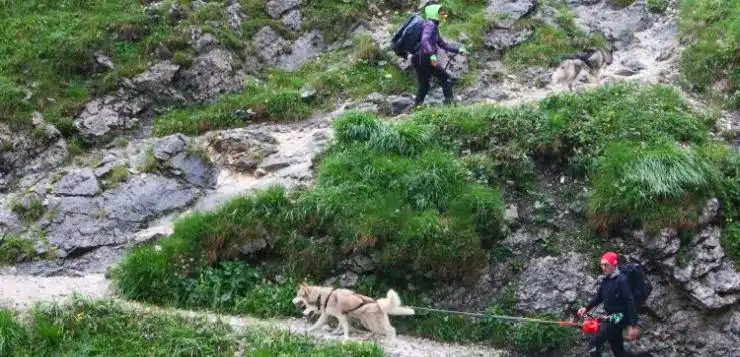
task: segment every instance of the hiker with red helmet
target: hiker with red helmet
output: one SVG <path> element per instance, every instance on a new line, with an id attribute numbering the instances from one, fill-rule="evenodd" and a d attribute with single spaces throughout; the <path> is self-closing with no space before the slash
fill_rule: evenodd
<path id="1" fill-rule="evenodd" d="M 577 313 L 580 317 L 603 302 L 604 310 L 609 314 L 620 314 L 624 317 L 620 321 L 606 323 L 593 335 L 588 339 L 587 348 L 590 357 L 599 357 L 604 343 L 608 341 L 615 357 L 628 356 L 624 348 L 623 330 L 627 328 L 628 340 L 634 340 L 639 336 L 638 319 L 638 307 L 626 275 L 620 273 L 618 265 L 618 254 L 614 252 L 606 252 L 601 258 L 600 264 L 604 275 L 597 292 L 591 299 L 587 306 L 578 309 Z"/>

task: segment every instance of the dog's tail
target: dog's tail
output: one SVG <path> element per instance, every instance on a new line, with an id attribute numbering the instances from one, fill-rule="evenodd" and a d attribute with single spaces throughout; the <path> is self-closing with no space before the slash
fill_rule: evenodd
<path id="1" fill-rule="evenodd" d="M 389 290 L 385 299 L 379 299 L 378 303 L 381 309 L 389 315 L 414 315 L 415 311 L 412 309 L 407 307 L 403 307 L 399 296 L 393 289 Z"/>

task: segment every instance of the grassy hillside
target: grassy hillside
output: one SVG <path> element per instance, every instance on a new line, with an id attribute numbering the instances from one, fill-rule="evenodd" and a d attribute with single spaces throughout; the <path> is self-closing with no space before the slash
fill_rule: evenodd
<path id="1" fill-rule="evenodd" d="M 724 199 L 726 220 L 738 219 L 732 192 L 737 188 L 737 155 L 708 139 L 712 120 L 691 110 L 671 87 L 617 84 L 581 93 L 552 95 L 536 105 L 507 108 L 487 105 L 426 109 L 395 123 L 381 121 L 366 113 L 348 113 L 334 120 L 336 140 L 318 162 L 318 179 L 315 187 L 289 192 L 277 187 L 231 201 L 214 212 L 193 214 L 176 222 L 174 233 L 156 246 L 138 247 L 125 259 L 114 274 L 123 296 L 148 302 L 249 313 L 261 316 L 292 315 L 298 312 L 289 302 L 298 281 L 305 278 L 317 283 L 338 273 L 338 267 L 357 257 L 369 257 L 373 263 L 360 278 L 360 292 L 382 294 L 387 286 L 400 287 L 410 283 L 423 290 L 432 284 L 473 279 L 489 259 L 497 259 L 496 242 L 502 237 L 503 193 L 532 194 L 527 182 L 542 172 L 558 168 L 573 177 L 588 177 L 589 184 L 583 230 L 608 231 L 625 223 L 650 228 L 668 225 L 692 225 L 706 199 L 716 195 Z M 518 335 L 524 327 L 501 326 L 499 339 L 468 329 L 434 327 L 438 316 L 422 316 L 400 323 L 404 331 L 442 339 L 482 341 L 525 350 L 538 341 L 550 350 L 571 341 L 557 334 L 531 340 Z M 263 240 L 267 247 L 254 256 L 241 253 L 254 240 Z M 455 323 L 477 325 L 483 332 L 493 322 L 460 320 Z M 655 201 L 660 203 L 660 216 L 654 214 Z M 499 301 L 494 309 L 511 309 Z M 408 303 L 414 305 L 414 296 L 407 296 Z"/>
<path id="2" fill-rule="evenodd" d="M 687 88 L 707 95 L 710 99 L 714 99 L 730 108 L 740 108 L 740 56 L 736 50 L 740 45 L 740 0 L 717 1 L 713 0 L 683 0 L 680 5 L 680 26 L 683 37 L 690 41 L 690 45 L 682 52 L 680 65 L 680 69 L 684 84 Z"/>

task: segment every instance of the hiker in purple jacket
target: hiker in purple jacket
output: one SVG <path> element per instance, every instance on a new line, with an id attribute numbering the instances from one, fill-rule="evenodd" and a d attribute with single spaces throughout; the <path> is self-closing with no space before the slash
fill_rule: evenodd
<path id="1" fill-rule="evenodd" d="M 444 8 L 440 5 L 430 5 L 425 8 L 425 15 L 427 19 L 422 26 L 422 35 L 418 54 L 412 55 L 412 62 L 416 70 L 418 79 L 418 91 L 415 102 L 415 106 L 422 105 L 430 88 L 430 77 L 434 76 L 440 81 L 445 99 L 445 103 L 451 103 L 453 99 L 452 89 L 452 85 L 449 74 L 445 70 L 439 66 L 437 56 L 437 50 L 438 46 L 447 51 L 466 55 L 467 51 L 463 48 L 456 48 L 446 43 L 439 34 L 439 23 L 441 19 L 447 19 L 447 14 Z"/>

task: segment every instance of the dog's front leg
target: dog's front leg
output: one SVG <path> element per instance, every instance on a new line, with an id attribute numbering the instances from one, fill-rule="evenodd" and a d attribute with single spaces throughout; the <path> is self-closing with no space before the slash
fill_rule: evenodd
<path id="1" fill-rule="evenodd" d="M 311 332 L 315 330 L 325 324 L 328 320 L 329 315 L 326 313 L 322 313 L 317 322 L 311 327 L 307 330 L 307 332 Z"/>
<path id="2" fill-rule="evenodd" d="M 343 314 L 337 316 L 340 324 L 344 331 L 344 339 L 345 341 L 349 339 L 349 322 L 347 316 Z"/>

